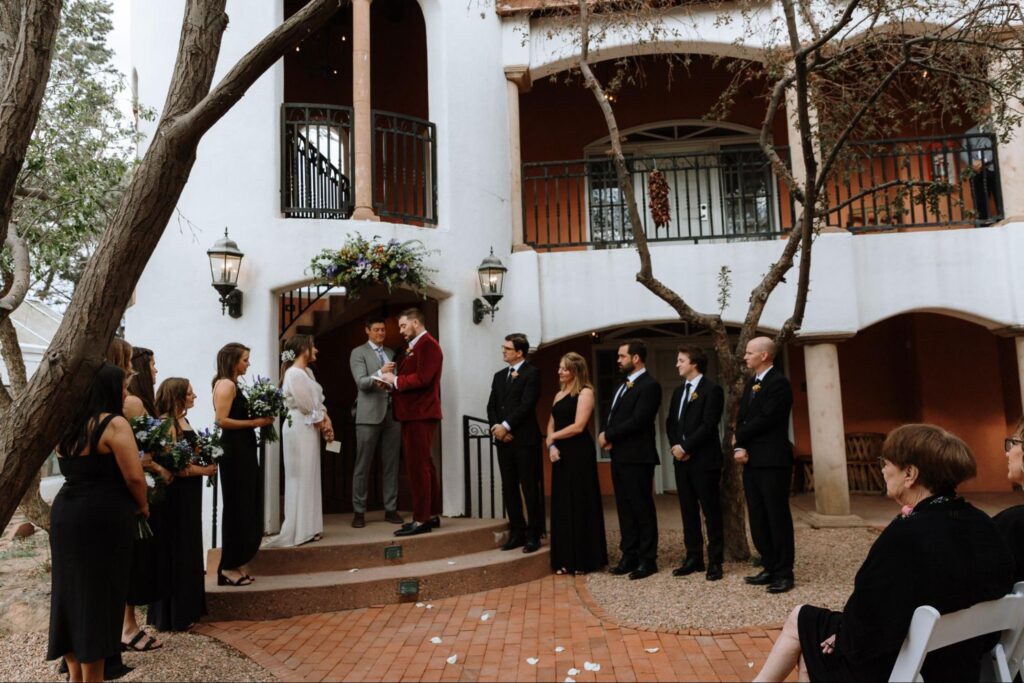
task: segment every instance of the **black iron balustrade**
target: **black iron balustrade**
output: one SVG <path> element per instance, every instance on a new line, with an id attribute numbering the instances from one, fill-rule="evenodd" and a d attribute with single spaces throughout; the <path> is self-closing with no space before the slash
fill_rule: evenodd
<path id="1" fill-rule="evenodd" d="M 288 329 L 312 306 L 332 289 L 333 285 L 322 283 L 313 283 L 279 293 L 279 340 L 283 341 L 284 336 Z"/>
<path id="2" fill-rule="evenodd" d="M 486 517 L 495 518 L 500 514 L 503 519 L 506 515 L 504 505 L 497 503 L 496 492 L 496 482 L 498 474 L 497 453 L 488 422 L 484 419 L 463 415 L 464 474 L 465 516 L 482 518 Z"/>
<path id="3" fill-rule="evenodd" d="M 783 184 L 775 179 L 768 158 L 756 147 L 736 146 L 713 152 L 628 156 L 627 164 L 645 233 L 650 242 L 666 241 L 720 239 L 761 239 L 781 234 L 792 219 L 793 205 Z M 603 157 L 568 161 L 525 163 L 522 176 L 526 241 L 536 248 L 624 246 L 633 242 L 629 211 L 611 160 Z M 651 215 L 648 187 L 649 175 L 657 168 L 664 176 L 668 189 L 669 221 L 666 226 L 655 226 Z M 779 154 L 789 154 L 784 147 Z"/>
<path id="4" fill-rule="evenodd" d="M 374 110 L 372 114 L 373 122 L 372 152 L 373 168 L 373 203 L 376 214 L 382 218 L 394 218 L 409 224 L 437 225 L 437 138 L 436 125 L 428 121 L 391 112 Z"/>
<path id="5" fill-rule="evenodd" d="M 937 136 L 848 142 L 825 188 L 826 219 L 828 224 L 845 228 L 853 232 L 907 227 L 978 226 L 990 225 L 1004 217 L 996 139 L 991 133 L 969 133 L 956 136 Z"/>
<path id="6" fill-rule="evenodd" d="M 284 104 L 282 108 L 282 146 L 281 209 L 285 216 L 300 218 L 349 218 L 353 210 L 354 168 L 354 151 L 352 141 L 352 107 L 309 104 Z"/>

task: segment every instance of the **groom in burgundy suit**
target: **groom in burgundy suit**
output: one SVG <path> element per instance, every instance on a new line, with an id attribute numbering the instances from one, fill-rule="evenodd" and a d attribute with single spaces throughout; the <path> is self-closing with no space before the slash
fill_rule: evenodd
<path id="1" fill-rule="evenodd" d="M 431 455 L 434 435 L 442 415 L 439 393 L 443 355 L 437 340 L 426 331 L 424 314 L 418 309 L 411 308 L 400 313 L 399 330 L 408 343 L 408 348 L 398 365 L 396 373 L 382 373 L 381 381 L 394 387 L 393 404 L 394 418 L 400 422 L 403 451 L 413 499 L 413 520 L 395 532 L 395 536 L 409 536 L 429 532 L 440 525 L 441 493 L 438 477 Z"/>

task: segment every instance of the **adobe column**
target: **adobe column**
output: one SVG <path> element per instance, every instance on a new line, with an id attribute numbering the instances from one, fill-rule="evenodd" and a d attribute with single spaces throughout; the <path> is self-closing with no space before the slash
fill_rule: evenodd
<path id="1" fill-rule="evenodd" d="M 373 210 L 372 186 L 373 176 L 371 150 L 372 136 L 371 86 L 370 37 L 370 5 L 372 0 L 352 0 L 353 24 L 353 39 L 352 44 L 353 66 L 353 130 L 355 158 L 355 167 L 354 210 L 352 218 L 359 220 L 379 220 Z"/>
<path id="2" fill-rule="evenodd" d="M 818 516 L 850 516 L 850 505 L 845 443 L 845 436 L 837 345 L 832 342 L 806 343 L 804 350 L 809 422 L 814 475 L 815 506 Z"/>
<path id="3" fill-rule="evenodd" d="M 505 67 L 507 90 L 508 133 L 509 143 L 510 207 L 513 251 L 521 251 L 529 248 L 524 242 L 522 195 L 522 171 L 520 129 L 519 97 L 521 92 L 528 92 L 531 84 L 528 69 L 524 67 Z"/>

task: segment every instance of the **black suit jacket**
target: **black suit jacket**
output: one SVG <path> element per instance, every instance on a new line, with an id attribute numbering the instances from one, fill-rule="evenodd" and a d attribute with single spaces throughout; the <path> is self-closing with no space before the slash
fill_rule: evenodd
<path id="1" fill-rule="evenodd" d="M 791 466 L 793 461 L 792 448 L 789 438 L 789 418 L 792 405 L 792 394 L 789 382 L 778 368 L 772 367 L 760 383 L 759 390 L 753 391 L 754 378 L 748 380 L 741 399 L 735 434 L 736 440 L 735 448 L 745 448 L 750 458 L 746 466 L 755 468 Z"/>
<path id="2" fill-rule="evenodd" d="M 722 452 L 719 434 L 719 425 L 724 408 L 724 390 L 707 376 L 703 376 L 692 392 L 681 423 L 678 419 L 680 404 L 684 394 L 685 382 L 674 391 L 666 421 L 666 433 L 671 446 L 679 445 L 690 457 L 683 461 L 674 461 L 676 465 L 701 470 L 721 469 L 722 461 Z"/>
<path id="3" fill-rule="evenodd" d="M 536 405 L 540 395 L 540 370 L 525 361 L 519 368 L 517 377 L 507 384 L 508 366 L 495 373 L 487 408 L 488 420 L 491 426 L 507 421 L 514 438 L 512 443 L 507 445 L 531 446 L 539 444 L 541 435 L 536 416 Z"/>
<path id="4" fill-rule="evenodd" d="M 633 382 L 633 387 L 625 390 L 611 410 L 605 422 L 604 432 L 606 440 L 612 444 L 611 458 L 615 462 L 626 464 L 660 464 L 656 443 L 656 427 L 655 422 L 661 399 L 661 386 L 648 372 L 644 372 Z"/>

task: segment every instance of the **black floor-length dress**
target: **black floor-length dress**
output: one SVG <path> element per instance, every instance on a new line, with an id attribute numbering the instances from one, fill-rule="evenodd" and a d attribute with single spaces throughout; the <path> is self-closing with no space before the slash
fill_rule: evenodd
<path id="1" fill-rule="evenodd" d="M 199 476 L 175 477 L 167 492 L 166 510 L 167 516 L 166 537 L 160 541 L 165 544 L 171 560 L 166 597 L 149 605 L 147 621 L 161 631 L 183 631 L 207 613 L 206 608 L 204 577 L 202 522 L 203 477 Z M 194 447 L 198 438 L 194 431 L 188 429 L 182 436 Z"/>
<path id="2" fill-rule="evenodd" d="M 90 663 L 120 654 L 121 634 L 131 568 L 135 505 L 113 453 L 97 453 L 100 437 L 114 415 L 109 415 L 93 429 L 88 455 L 60 457 L 58 461 L 65 481 L 52 506 L 50 537 L 52 572 L 50 622 L 47 660 L 57 659 L 70 652 L 79 662 Z"/>
<path id="3" fill-rule="evenodd" d="M 607 564 L 607 552 L 603 508 L 596 461 L 595 444 L 588 430 L 576 436 L 560 440 L 556 444 L 560 452 L 560 460 L 552 464 L 551 517 L 551 563 L 554 570 L 563 568 L 571 572 L 587 572 L 599 569 Z M 578 396 L 567 395 L 553 405 L 552 414 L 556 431 L 575 422 Z"/>
<path id="4" fill-rule="evenodd" d="M 258 551 L 262 537 L 262 521 L 260 517 L 260 487 L 256 431 L 250 428 L 238 429 L 223 429 L 222 436 L 223 456 L 219 463 L 218 471 L 223 497 L 222 520 L 222 551 L 220 569 L 235 569 L 249 562 Z M 245 398 L 239 389 L 230 407 L 229 418 L 236 420 L 250 420 Z"/>

